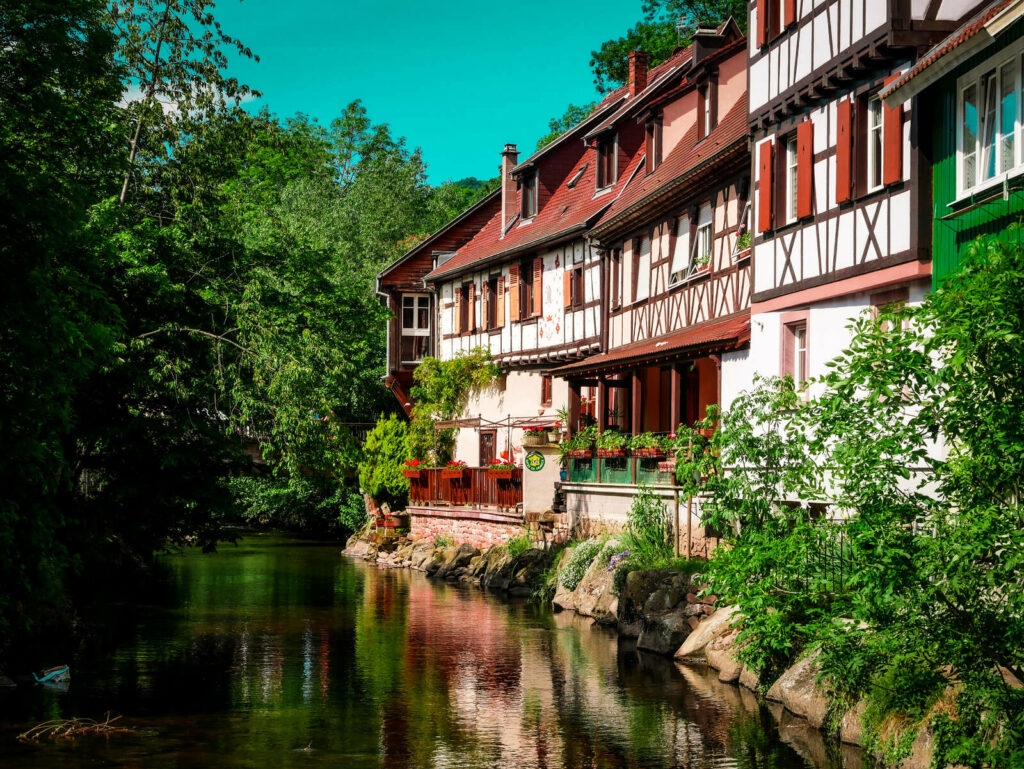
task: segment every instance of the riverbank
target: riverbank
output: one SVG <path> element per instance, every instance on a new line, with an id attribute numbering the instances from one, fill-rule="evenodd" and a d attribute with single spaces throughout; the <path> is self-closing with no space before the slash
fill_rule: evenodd
<path id="1" fill-rule="evenodd" d="M 773 681 L 762 681 L 756 672 L 744 666 L 737 657 L 740 617 L 733 607 L 717 606 L 714 597 L 702 597 L 701 575 L 662 569 L 629 571 L 617 586 L 616 572 L 608 556 L 621 548 L 614 539 L 604 542 L 583 566 L 573 557 L 580 543 L 553 550 L 527 548 L 518 553 L 503 544 L 482 551 L 472 545 L 428 540 L 399 540 L 382 548 L 356 534 L 348 542 L 342 554 L 369 561 L 381 568 L 408 568 L 424 572 L 434 579 L 477 585 L 483 589 L 548 602 L 558 611 L 571 612 L 636 643 L 637 649 L 675 659 L 678 664 L 704 667 L 716 673 L 720 684 L 737 686 L 760 696 L 779 721 L 791 729 L 814 730 L 827 739 L 869 751 L 883 765 L 909 769 L 931 768 L 935 735 L 925 726 L 912 733 L 894 717 L 883 721 L 882 729 L 867 730 L 864 725 L 865 702 L 842 710 L 819 685 L 815 653 L 805 655 Z M 898 742 L 904 747 L 894 760 L 893 745 Z"/>

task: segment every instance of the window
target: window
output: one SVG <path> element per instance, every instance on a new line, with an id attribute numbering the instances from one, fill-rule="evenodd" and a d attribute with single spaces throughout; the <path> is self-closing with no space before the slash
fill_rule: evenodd
<path id="1" fill-rule="evenodd" d="M 745 200 L 747 193 L 745 189 L 741 195 L 740 200 L 743 206 L 737 230 L 737 234 L 732 253 L 732 258 L 735 259 L 740 255 L 748 251 L 751 245 L 750 220 L 750 200 Z"/>
<path id="2" fill-rule="evenodd" d="M 807 320 L 803 319 L 784 324 L 782 376 L 791 376 L 797 389 L 801 389 L 808 379 L 808 345 Z"/>
<path id="3" fill-rule="evenodd" d="M 690 248 L 690 227 L 689 218 L 685 215 L 679 217 L 676 227 L 676 235 L 672 257 L 670 283 L 675 283 L 684 279 L 689 274 Z"/>
<path id="4" fill-rule="evenodd" d="M 472 322 L 474 314 L 473 301 L 474 297 L 473 284 L 467 283 L 457 289 L 460 300 L 458 304 L 459 320 L 459 329 L 461 333 L 466 333 L 472 330 Z"/>
<path id="5" fill-rule="evenodd" d="M 584 269 L 583 264 L 572 269 L 569 282 L 570 292 L 570 302 L 569 306 L 574 309 L 582 308 L 585 302 Z"/>
<path id="6" fill-rule="evenodd" d="M 493 329 L 498 327 L 498 303 L 503 300 L 499 287 L 499 276 L 495 275 L 490 277 L 485 284 L 484 290 L 485 294 L 485 309 L 486 307 L 484 322 L 486 329 Z"/>
<path id="7" fill-rule="evenodd" d="M 525 320 L 542 314 L 538 304 L 541 297 L 541 274 L 542 264 L 539 256 L 523 261 L 520 266 L 519 295 L 520 320 Z"/>
<path id="8" fill-rule="evenodd" d="M 785 204 L 786 208 L 786 222 L 792 222 L 797 220 L 798 170 L 798 155 L 797 136 L 793 134 L 785 140 L 786 188 Z"/>
<path id="9" fill-rule="evenodd" d="M 709 136 L 715 125 L 714 100 L 715 102 L 713 83 L 708 83 L 698 89 L 698 140 L 701 140 Z"/>
<path id="10" fill-rule="evenodd" d="M 602 189 L 609 187 L 615 183 L 617 170 L 616 155 L 616 141 L 614 135 L 610 135 L 598 140 L 597 149 L 598 156 L 597 177 L 597 188 Z"/>
<path id="11" fill-rule="evenodd" d="M 708 267 L 711 261 L 712 251 L 713 207 L 709 204 L 700 208 L 698 222 L 694 242 L 694 249 L 691 269 L 691 273 Z"/>
<path id="12" fill-rule="evenodd" d="M 521 216 L 524 219 L 529 219 L 534 217 L 537 213 L 538 204 L 537 183 L 537 175 L 536 171 L 529 171 L 524 173 L 522 177 Z"/>
<path id="13" fill-rule="evenodd" d="M 883 168 L 883 120 L 882 103 L 880 99 L 876 97 L 869 100 L 867 104 L 867 180 L 868 192 L 880 188 L 883 184 L 882 176 Z"/>
<path id="14" fill-rule="evenodd" d="M 621 250 L 616 249 L 611 252 L 610 265 L 611 277 L 610 281 L 611 287 L 611 295 L 610 300 L 612 309 L 618 309 L 621 305 L 621 284 L 622 262 L 622 254 Z"/>
<path id="15" fill-rule="evenodd" d="M 428 295 L 403 295 L 402 304 L 401 362 L 413 364 L 418 363 L 429 353 L 430 331 L 430 301 Z"/>
<path id="16" fill-rule="evenodd" d="M 659 115 L 648 120 L 646 124 L 646 156 L 648 173 L 655 171 L 660 165 L 663 159 L 662 154 L 663 128 L 663 118 Z"/>
<path id="17" fill-rule="evenodd" d="M 1018 133 L 1021 129 L 1020 102 L 1020 62 L 1015 54 L 1011 59 L 996 63 L 988 62 L 959 80 L 958 123 L 959 144 L 958 173 L 959 191 L 967 192 L 1000 178 L 1024 165 L 1024 159 L 1019 158 Z"/>
<path id="18" fill-rule="evenodd" d="M 542 375 L 541 380 L 541 395 L 540 402 L 542 406 L 549 407 L 552 405 L 552 377 L 549 375 Z"/>

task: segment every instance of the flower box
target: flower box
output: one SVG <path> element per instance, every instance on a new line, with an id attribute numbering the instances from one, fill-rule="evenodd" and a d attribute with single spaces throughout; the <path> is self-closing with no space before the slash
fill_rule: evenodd
<path id="1" fill-rule="evenodd" d="M 464 478 L 465 474 L 465 468 L 446 468 L 441 470 L 441 478 L 449 480 L 460 480 Z"/>
<path id="2" fill-rule="evenodd" d="M 414 468 L 404 468 L 402 472 L 403 477 L 410 479 L 420 479 L 422 470 Z"/>
<path id="3" fill-rule="evenodd" d="M 627 456 L 627 450 L 623 448 L 613 449 L 602 449 L 598 448 L 597 453 L 598 457 L 603 458 L 621 458 Z"/>
<path id="4" fill-rule="evenodd" d="M 523 446 L 538 446 L 545 445 L 548 441 L 547 433 L 534 431 L 532 432 L 526 432 L 523 437 Z"/>
<path id="5" fill-rule="evenodd" d="M 514 468 L 497 469 L 489 468 L 488 471 L 488 477 L 501 480 L 511 480 L 515 471 Z"/>
<path id="6" fill-rule="evenodd" d="M 703 437 L 710 440 L 713 436 L 715 431 L 713 428 L 704 428 L 699 430 L 699 434 Z"/>
<path id="7" fill-rule="evenodd" d="M 676 464 L 675 460 L 666 460 L 658 463 L 658 469 L 660 472 L 671 473 L 675 473 Z"/>
<path id="8" fill-rule="evenodd" d="M 663 458 L 665 455 L 665 451 L 658 447 L 648 447 L 646 448 L 637 448 L 632 450 L 633 456 L 644 458 Z"/>
<path id="9" fill-rule="evenodd" d="M 576 449 L 568 451 L 568 457 L 575 459 L 590 459 L 593 455 L 593 450 L 589 448 L 585 449 Z"/>
<path id="10" fill-rule="evenodd" d="M 558 444 L 560 441 L 560 431 L 554 430 L 547 433 L 548 442 L 552 444 Z"/>

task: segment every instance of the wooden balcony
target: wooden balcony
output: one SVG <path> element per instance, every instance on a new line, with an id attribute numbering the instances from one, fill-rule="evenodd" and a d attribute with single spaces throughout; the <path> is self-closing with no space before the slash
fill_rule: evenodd
<path id="1" fill-rule="evenodd" d="M 410 506 L 457 506 L 479 508 L 494 508 L 500 510 L 514 510 L 523 503 L 522 469 L 518 468 L 505 472 L 510 477 L 498 477 L 495 472 L 483 467 L 468 467 L 453 478 L 451 473 L 440 468 L 421 469 L 417 478 L 409 478 L 410 492 Z"/>

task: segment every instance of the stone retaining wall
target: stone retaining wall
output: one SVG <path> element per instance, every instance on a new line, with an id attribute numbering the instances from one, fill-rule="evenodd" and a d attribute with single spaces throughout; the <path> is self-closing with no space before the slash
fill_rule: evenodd
<path id="1" fill-rule="evenodd" d="M 498 544 L 503 544 L 524 532 L 522 516 L 474 509 L 417 507 L 409 506 L 406 511 L 410 516 L 410 540 L 432 540 L 438 537 L 450 537 L 455 543 L 466 543 L 483 550 Z"/>

